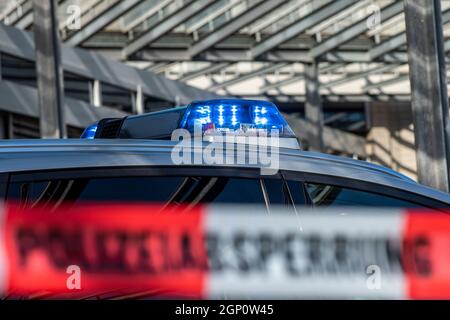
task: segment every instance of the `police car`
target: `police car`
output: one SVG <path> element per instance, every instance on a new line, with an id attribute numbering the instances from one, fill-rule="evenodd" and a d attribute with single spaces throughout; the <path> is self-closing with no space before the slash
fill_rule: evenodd
<path id="1" fill-rule="evenodd" d="M 189 206 L 205 203 L 222 204 L 261 204 L 270 211 L 271 206 L 285 206 L 297 210 L 302 207 L 362 206 L 442 209 L 450 206 L 450 195 L 424 186 L 392 170 L 362 161 L 302 150 L 297 140 L 274 104 L 263 101 L 224 99 L 194 102 L 187 106 L 154 113 L 102 120 L 87 128 L 80 139 L 5 141 L 1 143 L 0 192 L 4 200 L 16 200 L 25 208 L 37 205 L 54 207 L 66 202 L 77 203 L 97 201 L 148 202 Z"/>

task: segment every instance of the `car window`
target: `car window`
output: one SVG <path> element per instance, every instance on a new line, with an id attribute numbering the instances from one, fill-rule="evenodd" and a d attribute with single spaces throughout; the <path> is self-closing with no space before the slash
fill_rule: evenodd
<path id="1" fill-rule="evenodd" d="M 12 182 L 8 189 L 8 199 L 18 200 L 24 206 L 42 205 L 67 201 L 74 203 L 81 202 L 108 201 L 152 202 L 177 204 L 218 203 L 265 204 L 264 198 L 261 188 L 260 179 L 219 177 L 151 176 L 133 177 L 90 178 L 70 179 L 63 179 L 33 182 Z"/>
<path id="2" fill-rule="evenodd" d="M 418 204 L 404 200 L 388 196 L 360 190 L 330 185 L 309 183 L 305 183 L 306 190 L 314 206 L 365 206 L 388 207 L 417 208 L 422 206 Z"/>
<path id="3" fill-rule="evenodd" d="M 76 201 L 140 201 L 163 202 L 167 201 L 184 179 L 180 177 L 121 177 L 119 178 L 108 178 L 80 180 L 80 192 L 76 197 Z"/>
<path id="4" fill-rule="evenodd" d="M 217 194 L 217 196 L 213 199 L 211 199 L 211 202 L 220 203 L 249 203 L 256 204 L 254 203 L 263 204 L 264 202 L 264 196 L 263 196 L 260 183 L 258 179 L 227 179 L 227 182 Z"/>
<path id="5" fill-rule="evenodd" d="M 266 190 L 269 201 L 270 204 L 275 205 L 287 205 L 290 203 L 287 190 L 283 180 L 279 179 L 265 179 L 263 180 L 264 184 L 264 187 Z"/>
<path id="6" fill-rule="evenodd" d="M 294 204 L 296 207 L 303 206 L 306 204 L 304 189 L 302 185 L 302 182 L 298 181 L 288 180 L 287 183 L 289 189 L 290 195 Z"/>

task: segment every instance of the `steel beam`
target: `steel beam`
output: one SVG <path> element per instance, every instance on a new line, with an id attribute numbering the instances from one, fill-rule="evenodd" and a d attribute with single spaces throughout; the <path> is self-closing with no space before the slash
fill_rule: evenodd
<path id="1" fill-rule="evenodd" d="M 77 48 L 73 48 L 63 44 L 61 44 L 62 64 L 64 70 L 90 80 L 97 80 L 115 85 L 121 88 L 134 92 L 137 85 L 141 85 L 144 95 L 167 101 L 174 102 L 177 95 L 180 99 L 180 103 L 186 104 L 193 100 L 206 99 L 211 99 L 218 96 L 213 93 L 187 85 L 183 82 L 171 80 L 147 71 L 137 69 L 107 58 L 100 54 Z M 0 52 L 31 61 L 35 61 L 35 49 L 32 34 L 0 23 Z"/>
<path id="2" fill-rule="evenodd" d="M 194 0 L 196 1 L 191 1 L 186 5 L 181 8 L 173 14 L 162 21 L 154 27 L 151 28 L 142 35 L 134 40 L 127 44 L 123 50 L 123 54 L 127 57 L 135 53 L 150 44 L 164 35 L 194 15 L 203 10 L 214 2 L 214 0 Z"/>
<path id="3" fill-rule="evenodd" d="M 367 94 L 332 94 L 321 95 L 322 101 L 332 102 L 349 103 L 371 102 L 375 101 L 388 102 L 408 102 L 411 100 L 409 94 L 390 94 L 382 93 L 373 95 Z M 286 103 L 303 102 L 307 101 L 305 95 L 297 94 L 261 95 L 247 94 L 249 95 L 241 94 L 240 93 L 239 97 L 251 99 L 268 99 L 272 101 L 276 101 L 282 103 Z"/>
<path id="4" fill-rule="evenodd" d="M 192 34 L 196 33 L 200 29 L 208 24 L 208 28 L 215 26 L 214 25 L 214 20 L 224 15 L 227 17 L 230 12 L 235 7 L 241 4 L 240 0 L 232 0 L 227 2 L 225 1 L 222 2 L 218 1 L 218 4 L 221 4 L 221 6 L 217 8 L 213 8 L 206 16 L 200 17 L 191 25 L 186 29 L 186 34 Z"/>
<path id="5" fill-rule="evenodd" d="M 434 188 L 449 192 L 449 177 L 448 138 L 445 133 L 449 115 L 445 60 L 443 44 L 443 36 L 440 0 L 405 0 L 406 33 L 407 33 L 410 75 L 412 107 L 419 182 Z"/>
<path id="6" fill-rule="evenodd" d="M 310 150 L 319 151 L 323 151 L 323 130 L 324 124 L 323 115 L 322 102 L 319 90 L 320 88 L 318 63 L 304 64 L 305 72 L 305 93 L 306 97 L 305 106 L 305 119 L 311 126 L 311 130 L 308 131 L 308 142 Z"/>
<path id="7" fill-rule="evenodd" d="M 373 89 L 377 89 L 394 84 L 396 84 L 396 83 L 409 80 L 409 75 L 404 75 L 402 76 L 396 77 L 394 78 L 379 82 L 375 83 L 372 83 L 364 86 L 362 89 L 365 92 L 367 92 Z"/>
<path id="8" fill-rule="evenodd" d="M 212 32 L 194 44 L 189 49 L 189 55 L 193 57 L 207 50 L 234 33 L 261 17 L 275 9 L 287 1 L 285 0 L 273 0 L 269 1 L 263 1 L 251 8 L 247 10 L 217 30 Z"/>
<path id="9" fill-rule="evenodd" d="M 210 91 L 213 91 L 233 85 L 237 83 L 251 79 L 255 77 L 278 69 L 284 67 L 288 65 L 287 63 L 278 63 L 276 64 L 261 68 L 255 71 L 244 74 L 242 74 L 233 79 L 216 84 L 207 89 Z"/>
<path id="10" fill-rule="evenodd" d="M 281 87 L 288 85 L 304 80 L 305 77 L 304 74 L 302 75 L 296 76 L 280 81 L 272 83 L 267 84 L 260 88 L 260 92 L 263 93 L 264 93 L 271 90 L 280 88 Z"/>
<path id="11" fill-rule="evenodd" d="M 177 80 L 182 81 L 184 81 L 185 82 L 203 75 L 217 71 L 225 68 L 229 66 L 231 64 L 227 62 L 223 62 L 225 63 L 213 63 L 207 67 L 203 68 L 199 70 L 188 73 L 184 75 L 179 79 Z"/>
<path id="12" fill-rule="evenodd" d="M 389 85 L 395 84 L 395 83 L 404 81 L 409 80 L 409 76 L 399 76 L 399 77 L 392 79 L 391 79 L 377 83 L 374 83 L 364 86 L 363 89 L 366 92 L 372 89 L 375 89 L 383 87 Z M 450 40 L 446 40 L 444 43 L 444 51 L 446 55 L 446 59 L 447 61 L 450 59 L 447 55 L 450 51 Z M 383 57 L 386 58 L 386 55 Z M 443 19 L 445 18 L 443 15 Z M 448 70 L 448 65 L 447 68 Z"/>
<path id="13" fill-rule="evenodd" d="M 262 30 L 288 16 L 305 5 L 305 0 L 296 0 L 296 2 L 292 1 L 278 10 L 261 21 L 258 21 L 258 25 L 252 26 L 248 33 L 253 35 Z"/>
<path id="14" fill-rule="evenodd" d="M 13 25 L 16 27 L 22 29 L 28 29 L 33 23 L 33 16 L 32 12 L 28 12 L 30 13 L 25 14 L 22 18 Z"/>
<path id="15" fill-rule="evenodd" d="M 326 39 L 315 47 L 311 49 L 309 53 L 312 59 L 314 59 L 325 53 L 334 49 L 354 38 L 362 34 L 367 31 L 367 17 L 364 18 L 356 23 L 332 36 Z M 403 11 L 403 2 L 394 2 L 393 4 L 389 5 L 381 10 L 380 17 L 380 21 L 385 21 L 399 14 Z"/>
<path id="16" fill-rule="evenodd" d="M 39 116 L 40 132 L 42 138 L 62 138 L 66 137 L 65 115 L 64 105 L 63 74 L 61 63 L 61 57 L 58 27 L 57 10 L 57 4 L 56 0 L 33 0 L 34 28 L 34 34 L 36 58 L 36 64 L 40 118 Z"/>
<path id="17" fill-rule="evenodd" d="M 365 86 L 361 89 L 366 92 L 372 89 L 375 89 L 394 84 L 404 81 L 409 80 L 409 76 L 407 75 L 402 75 L 395 78 L 391 79 L 390 79 L 376 83 L 372 83 Z M 444 44 L 444 50 L 446 53 L 450 51 L 450 41 L 447 40 Z M 446 56 L 446 59 L 449 60 L 449 57 Z M 447 69 L 448 71 L 449 67 L 447 64 Z"/>
<path id="18" fill-rule="evenodd" d="M 291 62 L 312 63 L 308 50 L 304 50 L 277 48 L 255 59 L 248 54 L 248 50 L 242 49 L 211 49 L 196 57 L 195 61 L 220 62 L 237 62 L 248 61 L 275 62 Z M 186 49 L 175 48 L 171 49 L 155 47 L 141 50 L 137 55 L 142 60 L 157 62 L 180 61 L 192 61 Z M 317 60 L 321 62 L 340 63 L 354 63 L 358 62 L 365 63 L 371 62 L 367 51 L 332 51 L 324 54 Z M 404 52 L 391 52 L 379 58 L 376 62 L 397 63 L 407 63 L 407 54 Z"/>
<path id="19" fill-rule="evenodd" d="M 296 82 L 304 80 L 304 75 L 298 75 L 300 76 L 295 76 L 284 80 L 268 84 L 260 88 L 260 92 L 264 93 L 270 90 L 279 88 L 280 87 L 288 85 Z M 331 71 L 339 68 L 345 65 L 343 64 L 331 64 L 327 66 L 319 69 L 320 73 L 323 73 Z"/>
<path id="20" fill-rule="evenodd" d="M 369 51 L 369 55 L 371 60 L 375 60 L 380 57 L 390 52 L 398 49 L 407 43 L 407 39 L 406 32 L 402 32 L 397 35 L 390 38 L 384 41 L 380 44 L 376 46 Z M 450 10 L 446 10 L 442 15 L 441 21 L 443 25 L 450 22 Z"/>
<path id="21" fill-rule="evenodd" d="M 165 62 L 163 63 L 158 63 L 155 65 L 149 67 L 145 70 L 158 74 L 162 74 L 166 72 L 166 70 L 178 64 L 178 62 Z"/>
<path id="22" fill-rule="evenodd" d="M 162 71 L 164 71 L 164 69 L 170 66 L 173 62 L 172 61 L 170 62 L 162 62 L 156 63 L 146 68 L 145 70 L 150 71 L 154 73 L 158 73 Z"/>
<path id="23" fill-rule="evenodd" d="M 11 25 L 14 25 L 14 27 L 25 30 L 29 28 L 33 23 L 33 14 L 32 5 L 31 3 L 29 7 L 30 8 L 26 8 L 21 16 L 16 19 Z M 66 0 L 57 0 L 58 4 L 60 4 L 64 2 Z M 29 0 L 25 3 L 31 2 L 31 0 Z"/>
<path id="24" fill-rule="evenodd" d="M 249 57 L 255 58 L 277 47 L 287 41 L 297 36 L 313 26 L 330 17 L 350 6 L 358 2 L 355 0 L 338 0 L 340 1 L 330 0 L 325 2 L 325 4 L 305 17 L 304 17 L 261 42 L 259 43 L 249 50 Z"/>
<path id="25" fill-rule="evenodd" d="M 86 25 L 79 30 L 74 33 L 69 35 L 65 40 L 66 43 L 72 46 L 77 46 L 79 45 L 103 29 L 130 10 L 140 3 L 143 0 L 122 0 L 114 4 L 99 14 Z"/>
<path id="26" fill-rule="evenodd" d="M 371 49 L 370 48 L 369 55 L 371 60 L 374 60 L 383 55 L 387 53 L 397 49 L 406 44 L 406 34 L 402 32 L 401 33 L 388 39 L 384 41 L 380 44 Z"/>
<path id="27" fill-rule="evenodd" d="M 328 117 L 324 120 L 324 125 L 328 125 L 328 124 L 333 122 L 335 121 L 342 120 L 348 114 L 345 112 L 338 112 L 340 113 L 336 113 Z"/>
<path id="28" fill-rule="evenodd" d="M 26 20 L 30 22 L 30 19 L 32 23 L 32 14 L 33 6 L 32 1 L 13 1 L 15 2 L 15 6 L 10 9 L 2 18 L 2 22 L 6 23 L 9 25 L 16 26 L 14 27 L 24 28 L 23 21 Z M 11 15 L 15 15 L 15 19 L 10 19 Z M 18 14 L 18 10 L 20 7 L 21 15 Z M 27 23 L 26 23 L 28 27 L 30 23 Z"/>
<path id="29" fill-rule="evenodd" d="M 385 71 L 390 70 L 399 66 L 399 64 L 396 64 L 392 65 L 383 65 L 370 69 L 366 71 L 354 74 L 349 76 L 345 76 L 339 79 L 325 83 L 321 84 L 321 88 L 331 88 L 335 86 L 360 79 L 376 73 L 381 73 Z"/>

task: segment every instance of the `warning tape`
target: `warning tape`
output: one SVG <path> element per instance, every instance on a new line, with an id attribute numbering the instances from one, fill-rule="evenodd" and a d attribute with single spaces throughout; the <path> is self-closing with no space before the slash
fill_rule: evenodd
<path id="1" fill-rule="evenodd" d="M 25 295 L 35 297 L 52 297 L 55 293 L 61 297 L 78 298 L 123 296 L 136 297 L 253 298 L 347 298 L 421 299 L 450 297 L 450 219 L 446 214 L 435 212 L 411 212 L 399 210 L 371 209 L 302 210 L 297 214 L 281 209 L 267 213 L 264 208 L 228 207 L 164 208 L 158 205 L 120 204 L 90 204 L 60 207 L 56 212 L 43 208 L 22 210 L 17 206 L 9 204 L 2 209 L 0 232 L 0 290 L 4 296 L 17 297 Z"/>

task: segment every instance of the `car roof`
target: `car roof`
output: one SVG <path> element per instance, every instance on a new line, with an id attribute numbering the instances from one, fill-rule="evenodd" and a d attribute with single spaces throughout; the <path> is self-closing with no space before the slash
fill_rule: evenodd
<path id="1" fill-rule="evenodd" d="M 171 158 L 172 151 L 177 142 L 166 140 L 145 140 L 105 139 L 92 140 L 70 139 L 36 139 L 32 140 L 7 140 L 0 142 L 0 172 L 21 172 L 43 170 L 112 167 L 175 166 Z M 450 195 L 428 187 L 418 184 L 411 179 L 388 168 L 362 161 L 320 153 L 293 149 L 279 148 L 279 170 L 307 173 L 346 178 L 397 188 L 445 202 L 450 204 Z M 262 167 L 257 164 L 224 164 L 219 167 L 252 168 L 258 169 Z M 218 166 L 201 163 L 191 165 L 200 166 Z M 193 153 L 200 152 L 204 149 L 200 148 L 193 149 Z"/>

